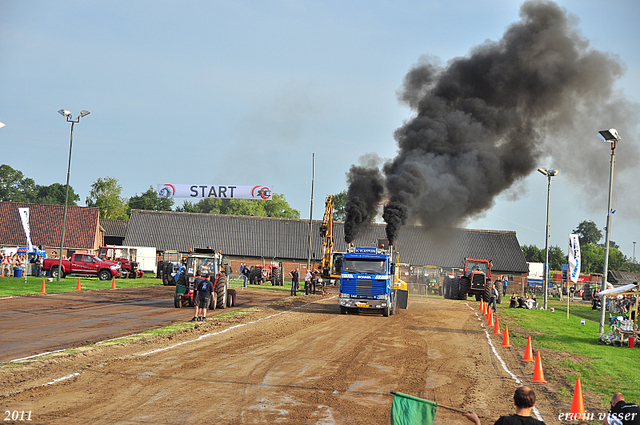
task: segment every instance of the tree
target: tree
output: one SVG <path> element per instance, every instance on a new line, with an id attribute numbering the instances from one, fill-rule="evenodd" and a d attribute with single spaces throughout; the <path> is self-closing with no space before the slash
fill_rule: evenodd
<path id="1" fill-rule="evenodd" d="M 105 219 L 128 219 L 127 199 L 121 197 L 122 188 L 116 179 L 112 177 L 107 177 L 103 179 L 99 178 L 92 186 L 89 195 L 86 199 L 86 205 L 90 207 L 98 207 L 100 210 L 100 218 Z"/>
<path id="2" fill-rule="evenodd" d="M 189 201 L 185 200 L 182 206 L 177 207 L 175 211 L 186 212 L 196 212 L 218 214 L 271 217 L 284 218 L 300 218 L 300 212 L 292 208 L 288 203 L 283 194 L 274 193 L 271 200 L 249 200 L 237 199 L 209 198 L 201 199 L 198 203 L 194 204 Z"/>
<path id="3" fill-rule="evenodd" d="M 66 186 L 59 183 L 54 183 L 48 186 L 44 186 L 36 185 L 36 198 L 33 202 L 41 204 L 61 205 L 65 205 L 66 190 Z M 67 204 L 77 206 L 77 202 L 80 200 L 80 196 L 74 192 L 73 188 L 70 185 Z"/>
<path id="4" fill-rule="evenodd" d="M 568 264 L 567 256 L 560 247 L 556 246 L 550 246 L 549 249 L 549 266 L 550 270 L 561 270 L 563 264 Z"/>
<path id="5" fill-rule="evenodd" d="M 544 256 L 545 258 L 544 250 L 541 250 L 534 245 L 522 245 L 521 248 L 525 257 L 525 261 L 529 262 L 544 263 Z"/>
<path id="6" fill-rule="evenodd" d="M 185 199 L 182 206 L 177 206 L 176 209 L 177 212 L 201 213 L 203 212 L 199 206 Z"/>
<path id="7" fill-rule="evenodd" d="M 151 185 L 148 190 L 144 192 L 138 197 L 137 194 L 129 199 L 128 206 L 131 209 L 135 209 L 159 211 L 170 211 L 175 201 L 171 198 L 159 197 L 156 191 L 155 191 Z"/>
<path id="8" fill-rule="evenodd" d="M 0 201 L 5 202 L 33 202 L 36 198 L 36 186 L 34 180 L 29 178 L 25 178 L 22 172 L 15 170 L 8 165 L 4 164 L 0 166 Z"/>
<path id="9" fill-rule="evenodd" d="M 602 238 L 602 232 L 598 229 L 596 224 L 592 221 L 586 220 L 579 223 L 577 228 L 572 232 L 579 235 L 580 245 L 590 244 L 597 245 L 598 241 Z"/>
<path id="10" fill-rule="evenodd" d="M 346 218 L 346 201 L 347 193 L 346 189 L 334 195 L 333 196 L 334 211 L 333 216 L 334 221 L 339 221 L 344 222 Z"/>

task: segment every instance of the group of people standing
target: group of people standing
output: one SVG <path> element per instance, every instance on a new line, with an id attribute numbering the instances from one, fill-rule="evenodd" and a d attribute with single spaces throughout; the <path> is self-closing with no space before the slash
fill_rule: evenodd
<path id="1" fill-rule="evenodd" d="M 305 278 L 305 292 L 304 296 L 308 296 L 310 293 L 315 294 L 318 283 L 320 272 L 319 270 L 307 270 Z M 292 279 L 291 294 L 293 296 L 297 296 L 297 291 L 299 291 L 299 272 L 298 268 L 296 268 L 289 273 Z"/>
<path id="2" fill-rule="evenodd" d="M 25 254 L 20 254 L 16 253 L 10 254 L 4 254 L 0 253 L 0 266 L 2 275 L 6 277 L 15 276 L 15 271 L 20 270 L 24 273 L 27 268 L 27 263 L 31 264 L 31 276 L 39 276 L 42 266 L 43 258 L 39 255 L 31 255 L 29 260 Z"/>

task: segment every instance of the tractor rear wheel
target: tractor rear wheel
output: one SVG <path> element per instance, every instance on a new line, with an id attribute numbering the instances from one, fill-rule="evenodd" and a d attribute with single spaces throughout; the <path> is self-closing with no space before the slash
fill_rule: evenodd
<path id="1" fill-rule="evenodd" d="M 224 283 L 220 285 L 216 285 L 216 289 L 215 290 L 217 303 L 216 306 L 218 308 L 223 308 L 223 309 L 227 307 L 227 285 L 226 280 Z"/>
<path id="2" fill-rule="evenodd" d="M 491 288 L 489 284 L 487 283 L 485 283 L 485 288 L 484 292 L 483 297 L 484 302 L 488 303 L 490 299 L 491 295 Z"/>
<path id="3" fill-rule="evenodd" d="M 445 299 L 449 299 L 450 283 L 450 277 L 446 276 L 445 276 L 443 282 L 443 296 Z"/>
<path id="4" fill-rule="evenodd" d="M 167 263 L 163 263 L 163 270 L 162 277 L 163 285 L 168 286 L 169 284 L 169 280 L 170 274 L 172 270 L 172 264 L 169 262 L 165 262 Z"/>
<path id="5" fill-rule="evenodd" d="M 156 274 L 156 278 L 158 278 L 162 279 L 163 271 L 163 266 L 164 262 L 161 260 L 162 261 L 158 261 L 157 265 Z"/>
<path id="6" fill-rule="evenodd" d="M 468 277 L 464 276 L 459 279 L 459 284 L 458 299 L 465 300 L 467 299 L 467 296 L 470 289 L 470 280 Z"/>
<path id="7" fill-rule="evenodd" d="M 250 275 L 250 283 L 258 285 L 260 283 L 261 273 L 262 273 L 261 268 L 257 267 L 255 267 L 251 270 Z"/>
<path id="8" fill-rule="evenodd" d="M 450 294 L 450 299 L 458 299 L 459 293 L 459 279 L 457 278 L 451 278 L 450 283 L 450 289 L 449 296 Z"/>
<path id="9" fill-rule="evenodd" d="M 280 286 L 281 282 L 280 281 L 281 275 L 281 271 L 279 268 L 275 268 L 275 266 L 272 270 L 272 285 L 279 286 Z"/>
<path id="10" fill-rule="evenodd" d="M 502 282 L 503 281 L 497 280 L 494 283 L 496 287 L 498 294 L 498 296 L 496 300 L 497 304 L 501 304 L 501 300 L 502 296 L 500 284 L 501 286 Z"/>
<path id="11" fill-rule="evenodd" d="M 230 307 L 235 307 L 236 303 L 236 299 L 237 293 L 235 289 L 228 289 L 227 296 L 227 306 Z"/>
<path id="12" fill-rule="evenodd" d="M 174 294 L 174 307 L 177 308 L 181 308 L 182 306 L 182 302 L 181 295 L 177 294 Z"/>

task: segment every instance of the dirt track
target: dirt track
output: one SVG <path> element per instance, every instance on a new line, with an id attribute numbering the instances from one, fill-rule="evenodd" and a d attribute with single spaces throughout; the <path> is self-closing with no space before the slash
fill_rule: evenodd
<path id="1" fill-rule="evenodd" d="M 499 415 L 513 413 L 511 398 L 517 384 L 505 371 L 492 352 L 476 312 L 463 302 L 440 299 L 410 299 L 409 309 L 388 318 L 376 315 L 340 315 L 334 295 L 290 298 L 249 312 L 208 322 L 176 335 L 155 337 L 144 342 L 140 341 L 83 349 L 74 354 L 58 354 L 1 370 L 0 394 L 15 393 L 0 399 L 2 410 L 32 411 L 32 423 L 62 424 L 77 423 L 153 423 L 163 424 L 206 423 L 239 424 L 253 423 L 316 424 L 388 424 L 393 390 L 408 393 L 460 409 L 473 409 L 486 417 L 482 423 L 493 423 Z M 511 371 L 526 383 L 531 379 L 533 365 L 520 363 L 523 350 L 500 348 L 501 337 L 492 336 L 491 340 Z M 558 411 L 566 411 L 553 399 L 554 384 L 536 384 L 539 411 L 547 423 L 556 423 Z M 460 414 L 440 407 L 436 416 L 436 424 L 468 423 Z M 72 377 L 51 385 L 40 386 L 77 373 Z"/>

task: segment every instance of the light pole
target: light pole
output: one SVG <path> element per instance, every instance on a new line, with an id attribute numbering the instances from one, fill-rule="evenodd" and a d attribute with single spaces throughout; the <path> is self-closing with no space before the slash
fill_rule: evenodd
<path id="1" fill-rule="evenodd" d="M 605 243 L 605 248 L 603 272 L 603 276 L 601 290 L 603 291 L 607 289 L 608 262 L 611 228 L 611 211 L 612 195 L 613 181 L 615 169 L 615 151 L 617 143 L 620 141 L 620 137 L 616 129 L 610 128 L 612 129 L 599 131 L 601 138 L 607 143 L 611 144 L 610 177 L 609 185 L 608 202 Z M 600 334 L 604 334 L 604 326 L 606 307 L 606 296 L 601 298 L 601 305 L 600 326 L 599 328 Z"/>
<path id="2" fill-rule="evenodd" d="M 70 142 L 69 146 L 68 165 L 66 181 L 66 190 L 62 232 L 59 256 L 59 261 L 57 281 L 60 281 L 60 276 L 62 272 L 62 254 L 64 246 L 64 241 L 66 226 L 66 222 L 68 202 L 70 168 L 73 136 L 74 124 L 79 122 L 80 118 L 88 115 L 91 113 L 86 110 L 82 110 L 79 115 L 74 121 L 70 111 L 62 109 L 57 112 L 66 118 L 67 122 L 71 122 Z"/>
<path id="3" fill-rule="evenodd" d="M 550 191 L 551 177 L 558 175 L 558 170 L 549 170 L 545 168 L 539 168 L 538 170 L 541 174 L 545 175 L 548 179 L 547 213 L 546 218 L 546 225 L 545 248 L 545 257 L 543 291 L 544 291 L 543 300 L 543 307 L 546 311 L 547 307 L 548 290 L 549 272 L 549 244 L 548 246 L 549 238 L 549 230 L 550 208 Z"/>

